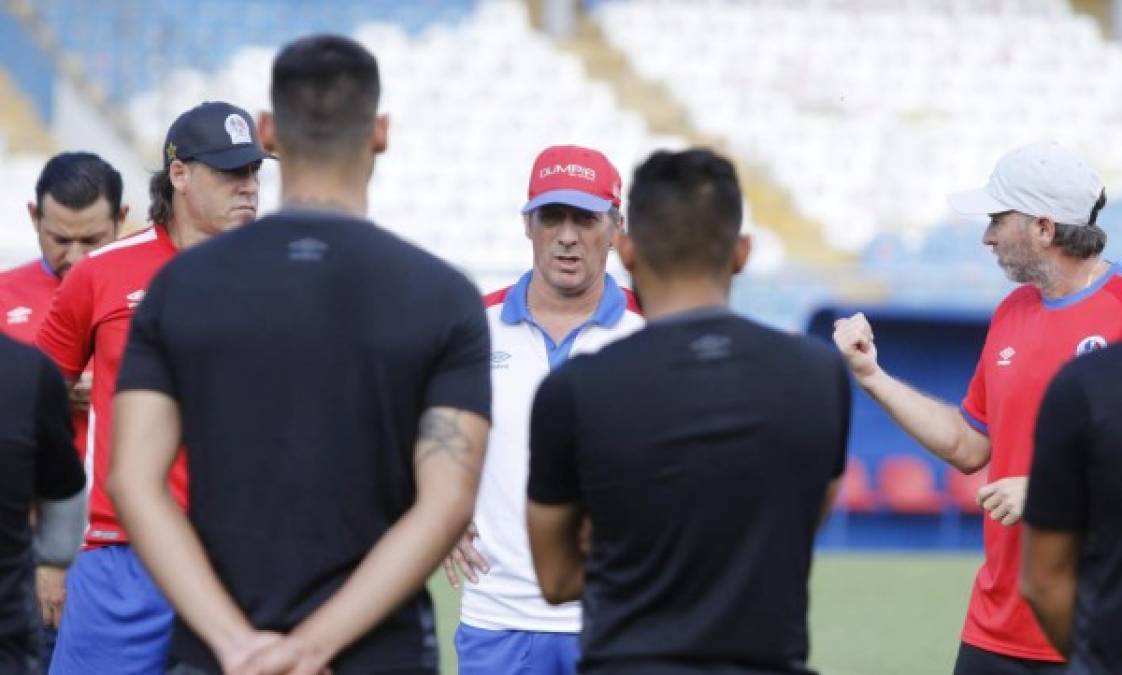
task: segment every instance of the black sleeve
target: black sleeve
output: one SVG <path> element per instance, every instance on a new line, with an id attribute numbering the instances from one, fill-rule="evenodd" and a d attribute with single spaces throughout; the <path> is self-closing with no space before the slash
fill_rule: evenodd
<path id="1" fill-rule="evenodd" d="M 132 390 L 156 391 L 178 398 L 171 365 L 163 340 L 161 321 L 168 280 L 166 267 L 151 283 L 132 320 L 129 336 L 118 377 L 116 388 L 118 392 Z"/>
<path id="2" fill-rule="evenodd" d="M 424 407 L 445 406 L 477 413 L 490 420 L 491 415 L 490 336 L 481 297 L 475 288 L 464 279 L 458 279 L 450 304 L 440 310 L 451 323 L 442 351 L 438 357 L 425 393 Z"/>
<path id="3" fill-rule="evenodd" d="M 70 498 L 82 490 L 85 484 L 85 474 L 73 441 L 71 414 L 66 388 L 61 376 L 47 357 L 42 357 L 36 395 L 36 483 L 35 492 L 38 499 L 54 501 Z"/>
<path id="4" fill-rule="evenodd" d="M 1086 396 L 1076 371 L 1069 366 L 1060 371 L 1047 390 L 1039 412 L 1035 432 L 1035 445 L 1024 518 L 1028 524 L 1042 529 L 1080 531 L 1086 529 L 1086 500 L 1087 442 L 1086 431 L 1089 427 L 1091 414 Z"/>
<path id="5" fill-rule="evenodd" d="M 840 389 L 839 404 L 841 408 L 838 412 L 841 416 L 841 421 L 838 440 L 838 452 L 833 474 L 833 478 L 840 478 L 844 473 L 846 468 L 848 449 L 848 440 L 851 422 L 852 406 L 852 390 L 847 369 L 840 358 L 836 358 L 835 363 L 837 370 L 837 378 Z"/>
<path id="6" fill-rule="evenodd" d="M 530 500 L 543 504 L 565 504 L 579 501 L 579 489 L 575 450 L 576 440 L 577 417 L 570 381 L 571 363 L 562 366 L 547 377 L 538 390 L 533 403 L 530 422 L 530 465 L 527 493 Z"/>

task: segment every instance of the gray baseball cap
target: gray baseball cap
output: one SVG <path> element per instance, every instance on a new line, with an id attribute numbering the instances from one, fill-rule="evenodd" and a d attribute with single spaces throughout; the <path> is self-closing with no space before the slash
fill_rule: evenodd
<path id="1" fill-rule="evenodd" d="M 1092 168 L 1079 156 L 1056 143 L 1048 141 L 1029 144 L 1010 151 L 998 161 L 987 184 L 980 188 L 948 195 L 949 205 L 959 213 L 971 215 L 986 215 L 1014 211 L 1068 225 L 1093 225 L 1105 193 L 1102 181 Z"/>

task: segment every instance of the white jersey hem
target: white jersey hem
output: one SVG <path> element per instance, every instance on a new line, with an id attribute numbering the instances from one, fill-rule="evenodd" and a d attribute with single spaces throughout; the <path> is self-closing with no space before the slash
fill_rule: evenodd
<path id="1" fill-rule="evenodd" d="M 573 622 L 568 620 L 547 622 L 527 620 L 514 621 L 506 620 L 495 621 L 461 612 L 460 622 L 473 628 L 494 631 L 517 631 L 534 632 L 579 634 L 581 630 L 580 622 Z"/>

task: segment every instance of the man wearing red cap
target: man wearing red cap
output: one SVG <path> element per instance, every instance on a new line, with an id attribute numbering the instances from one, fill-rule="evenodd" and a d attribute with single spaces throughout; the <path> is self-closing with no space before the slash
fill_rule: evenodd
<path id="1" fill-rule="evenodd" d="M 461 675 L 520 673 L 543 675 L 575 673 L 579 656 L 580 608 L 577 602 L 552 607 L 542 597 L 532 565 L 526 529 L 526 486 L 529 459 L 528 432 L 530 406 L 537 387 L 549 372 L 574 354 L 591 352 L 638 329 L 643 324 L 634 294 L 621 288 L 605 270 L 609 248 L 622 225 L 620 174 L 601 152 L 576 146 L 553 146 L 540 153 L 533 166 L 526 205 L 522 209 L 526 235 L 533 247 L 533 268 L 514 285 L 484 297 L 491 332 L 492 352 L 493 422 L 473 524 L 444 566 L 453 586 L 459 587 L 459 572 L 471 582 L 464 589 L 456 643 Z"/>

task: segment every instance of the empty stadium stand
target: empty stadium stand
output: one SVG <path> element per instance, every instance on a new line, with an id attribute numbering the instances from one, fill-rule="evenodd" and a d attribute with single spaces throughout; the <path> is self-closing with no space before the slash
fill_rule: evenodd
<path id="1" fill-rule="evenodd" d="M 518 212 L 524 198 L 528 167 L 539 149 L 553 143 L 581 143 L 601 148 L 625 172 L 656 147 L 683 147 L 684 140 L 651 134 L 639 114 L 619 109 L 610 86 L 587 78 L 577 57 L 561 50 L 531 27 L 524 4 L 511 1 L 480 2 L 470 12 L 411 31 L 409 26 L 381 21 L 365 23 L 348 32 L 378 55 L 384 78 L 384 108 L 390 116 L 391 150 L 380 160 L 370 194 L 371 212 L 379 222 L 465 268 L 485 289 L 509 282 L 531 263 Z M 156 157 L 165 127 L 178 111 L 207 98 L 224 98 L 253 111 L 268 108 L 269 65 L 278 44 L 238 49 L 212 73 L 199 68 L 175 70 L 149 90 L 131 97 L 126 104 L 131 123 L 148 156 Z M 267 208 L 276 207 L 276 167 L 269 167 L 263 178 L 263 200 Z"/>
<path id="2" fill-rule="evenodd" d="M 627 54 L 637 71 L 662 82 L 679 98 L 700 130 L 722 137 L 748 161 L 757 163 L 792 194 L 798 208 L 825 226 L 825 239 L 842 250 L 861 251 L 882 232 L 921 232 L 942 221 L 946 193 L 984 180 L 994 160 L 1007 148 L 1043 137 L 1055 138 L 1085 153 L 1111 186 L 1122 178 L 1122 158 L 1113 150 L 1122 138 L 1122 48 L 1103 39 L 1093 18 L 1074 12 L 1066 0 L 746 0 L 740 3 L 727 0 L 606 0 L 590 4 L 607 38 Z"/>

